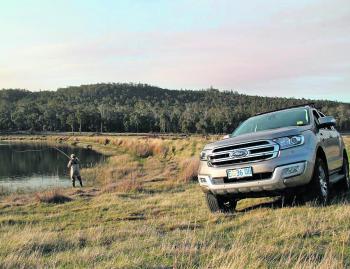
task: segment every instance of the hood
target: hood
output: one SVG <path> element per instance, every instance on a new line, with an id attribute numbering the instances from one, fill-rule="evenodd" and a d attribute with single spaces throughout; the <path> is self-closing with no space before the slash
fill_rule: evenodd
<path id="1" fill-rule="evenodd" d="M 242 143 L 247 142 L 259 140 L 269 140 L 280 137 L 297 135 L 304 131 L 311 128 L 309 127 L 311 126 L 303 126 L 301 127 L 287 127 L 281 128 L 262 131 L 257 132 L 253 133 L 244 134 L 230 138 L 214 142 L 214 143 L 207 144 L 204 148 L 205 149 L 212 149 L 216 147 Z"/>

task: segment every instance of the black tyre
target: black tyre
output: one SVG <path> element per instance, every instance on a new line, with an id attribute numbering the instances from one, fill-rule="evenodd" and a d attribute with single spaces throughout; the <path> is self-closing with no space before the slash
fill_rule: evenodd
<path id="1" fill-rule="evenodd" d="M 343 162 L 342 173 L 343 175 L 344 173 L 344 177 L 340 182 L 340 190 L 343 191 L 348 191 L 350 189 L 350 185 L 349 168 L 349 164 L 347 156 L 344 156 Z"/>
<path id="2" fill-rule="evenodd" d="M 326 205 L 329 201 L 330 188 L 329 181 L 329 177 L 327 167 L 325 163 L 321 158 L 317 158 L 316 161 L 312 180 L 311 181 L 311 187 L 312 199 L 316 201 L 317 204 Z"/>
<path id="3" fill-rule="evenodd" d="M 233 199 L 230 199 L 219 196 L 215 196 L 214 194 L 210 193 L 206 193 L 206 199 L 208 207 L 212 213 L 219 212 L 229 213 L 230 212 L 234 212 L 235 209 L 237 204 L 237 200 Z"/>

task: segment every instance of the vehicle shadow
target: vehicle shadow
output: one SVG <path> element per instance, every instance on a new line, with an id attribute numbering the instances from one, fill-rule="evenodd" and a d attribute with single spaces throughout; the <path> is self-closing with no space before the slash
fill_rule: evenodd
<path id="1" fill-rule="evenodd" d="M 350 192 L 348 191 L 341 190 L 339 186 L 334 186 L 336 187 L 332 189 L 330 196 L 330 205 L 339 204 L 349 204 L 350 202 Z"/>
<path id="2" fill-rule="evenodd" d="M 282 197 L 278 197 L 273 201 L 258 203 L 235 211 L 239 213 L 242 212 L 247 212 L 258 209 L 262 208 L 266 208 L 275 209 L 287 207 L 297 207 L 307 205 L 307 204 L 313 206 L 321 206 L 314 201 L 310 200 L 306 201 L 302 199 L 297 199 L 285 201 Z M 333 190 L 330 195 L 330 201 L 328 205 L 335 205 L 350 204 L 350 192 L 347 192 L 340 190 L 333 189 Z"/>
<path id="3" fill-rule="evenodd" d="M 276 198 L 274 201 L 264 202 L 252 205 L 235 211 L 238 212 L 246 212 L 262 208 L 271 208 L 269 209 L 279 208 L 283 207 L 283 203 L 282 198 Z"/>

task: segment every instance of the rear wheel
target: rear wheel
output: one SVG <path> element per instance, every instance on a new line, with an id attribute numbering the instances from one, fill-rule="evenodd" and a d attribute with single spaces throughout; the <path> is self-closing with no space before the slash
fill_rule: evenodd
<path id="1" fill-rule="evenodd" d="M 350 185 L 349 168 L 349 164 L 347 156 L 344 156 L 343 162 L 342 173 L 343 175 L 344 173 L 344 177 L 341 181 L 340 184 L 341 190 L 349 191 L 348 190 L 350 189 Z"/>
<path id="2" fill-rule="evenodd" d="M 313 176 L 311 183 L 311 187 L 312 197 L 318 204 L 325 205 L 329 202 L 329 195 L 330 191 L 329 186 L 329 180 L 328 171 L 325 163 L 321 158 L 317 158 L 316 161 Z"/>
<path id="3" fill-rule="evenodd" d="M 234 212 L 235 209 L 237 204 L 237 200 L 233 199 L 230 199 L 225 197 L 217 196 L 211 193 L 206 193 L 206 199 L 209 210 L 214 213 L 217 212 L 226 212 L 224 213 Z"/>

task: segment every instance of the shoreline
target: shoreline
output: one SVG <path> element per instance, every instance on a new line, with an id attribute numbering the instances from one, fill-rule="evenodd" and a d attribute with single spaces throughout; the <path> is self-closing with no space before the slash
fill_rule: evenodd
<path id="1" fill-rule="evenodd" d="M 51 145 L 64 145 L 70 147 L 77 147 L 92 150 L 104 155 L 107 157 L 114 155 L 109 151 L 105 149 L 107 148 L 102 147 L 101 144 L 94 142 L 93 140 L 89 143 L 79 141 L 79 138 L 85 136 L 69 135 L 5 135 L 7 136 L 0 135 L 0 142 L 2 141 L 6 142 L 6 141 L 10 142 L 23 143 L 41 143 Z M 91 148 L 92 143 L 95 147 Z"/>
<path id="2" fill-rule="evenodd" d="M 167 174 L 174 173 L 171 177 L 163 182 L 156 184 L 155 189 L 159 185 L 181 185 L 182 178 L 192 177 L 193 172 L 185 172 L 187 165 L 192 162 L 196 162 L 197 156 L 208 138 L 196 137 L 151 137 L 109 136 L 72 136 L 52 135 L 48 136 L 38 135 L 20 135 L 0 136 L 0 142 L 29 143 L 40 143 L 55 146 L 64 145 L 69 147 L 88 148 L 105 156 L 105 161 L 90 168 L 85 168 L 81 170 L 82 177 L 87 180 L 85 186 L 106 189 L 114 189 L 119 188 L 122 192 L 136 189 L 141 185 L 146 186 L 151 192 L 153 187 L 148 181 L 153 181 L 157 182 L 159 177 L 164 174 L 163 169 Z M 145 170 L 147 176 L 144 183 L 141 178 L 144 178 Z M 44 192 L 48 190 L 34 190 L 34 192 Z M 170 167 L 174 167 L 175 171 L 171 172 Z M 140 177 L 140 179 L 132 179 L 135 177 Z M 28 191 L 20 192 L 21 193 L 28 193 Z M 217 139 L 213 137 L 209 139 Z M 153 167 L 156 163 L 157 167 Z M 130 176 L 132 180 L 130 184 Z"/>
<path id="3" fill-rule="evenodd" d="M 88 144 L 84 143 L 78 143 L 77 141 L 73 141 L 67 140 L 63 141 L 59 140 L 61 138 L 52 136 L 51 137 L 33 136 L 26 137 L 20 136 L 8 136 L 4 139 L 1 135 L 0 138 L 0 145 L 2 141 L 3 142 L 21 144 L 41 144 L 49 146 L 57 146 L 55 147 L 64 146 L 70 148 L 75 148 L 88 149 L 94 151 L 99 154 L 104 155 L 105 159 L 103 162 L 95 164 L 93 167 L 85 168 L 81 168 L 81 174 L 85 173 L 85 170 L 93 168 L 99 165 L 105 165 L 109 157 L 114 155 L 109 151 L 104 150 L 102 147 L 98 147 L 98 143 L 92 148 L 87 148 Z M 37 193 L 43 193 L 52 190 L 60 190 L 64 192 L 68 189 L 72 189 L 70 185 L 57 187 L 53 186 L 40 188 L 35 188 L 17 187 L 14 189 L 1 185 L 0 188 L 0 198 L 13 195 L 23 195 Z"/>

